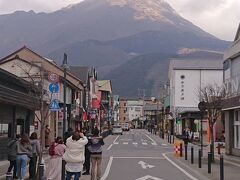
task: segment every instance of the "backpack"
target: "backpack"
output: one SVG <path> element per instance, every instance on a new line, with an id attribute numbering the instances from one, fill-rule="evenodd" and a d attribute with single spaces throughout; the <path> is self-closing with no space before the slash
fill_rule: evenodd
<path id="1" fill-rule="evenodd" d="M 91 142 L 91 144 L 87 147 L 91 154 L 92 153 L 97 153 L 97 154 L 102 152 L 102 147 L 99 139 L 92 139 Z"/>
<path id="2" fill-rule="evenodd" d="M 48 152 L 49 150 L 49 155 L 52 156 L 56 155 L 55 151 L 55 147 L 59 144 L 55 145 L 55 142 L 51 142 L 53 143 L 50 145 Z"/>

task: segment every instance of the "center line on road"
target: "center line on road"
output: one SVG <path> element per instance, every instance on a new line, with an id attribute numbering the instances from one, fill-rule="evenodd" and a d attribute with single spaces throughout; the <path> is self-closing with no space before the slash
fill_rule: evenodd
<path id="1" fill-rule="evenodd" d="M 127 142 L 123 142 L 123 144 L 127 145 L 129 143 Z"/>
<path id="2" fill-rule="evenodd" d="M 103 176 L 102 175 L 101 180 L 104 180 L 108 177 L 112 163 L 113 159 L 112 155 L 110 158 L 107 166 Z"/>
<path id="3" fill-rule="evenodd" d="M 154 159 L 165 160 L 165 158 L 163 157 L 114 157 L 114 159 Z"/>

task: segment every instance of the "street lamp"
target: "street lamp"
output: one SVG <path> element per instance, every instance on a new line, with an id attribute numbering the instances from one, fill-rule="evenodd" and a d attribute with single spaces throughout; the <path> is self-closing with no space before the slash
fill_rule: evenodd
<path id="1" fill-rule="evenodd" d="M 200 111 L 201 119 L 201 123 L 200 121 L 201 125 L 200 128 L 201 128 L 200 132 L 201 134 L 200 133 L 201 139 L 200 137 L 201 141 L 201 152 L 202 154 L 201 155 L 203 156 L 203 117 L 204 113 L 206 110 L 206 102 L 202 101 L 200 103 L 199 101 L 198 107 Z"/>
<path id="2" fill-rule="evenodd" d="M 63 133 L 62 131 L 63 139 L 65 134 L 66 128 L 66 80 L 67 70 L 69 67 L 67 61 L 67 54 L 64 53 L 64 57 L 62 65 L 62 67 L 64 71 L 63 86 L 63 97 L 64 95 L 63 100 L 63 115 L 64 113 L 63 120 Z"/>
<path id="3" fill-rule="evenodd" d="M 64 58 L 63 60 L 62 67 L 64 71 L 63 86 L 64 90 L 63 88 L 63 97 L 64 95 L 63 100 L 63 125 L 62 136 L 64 139 L 66 128 L 66 80 L 67 70 L 69 67 L 67 61 L 67 54 L 64 53 Z M 62 160 L 62 180 L 65 180 L 65 162 L 66 161 Z"/>

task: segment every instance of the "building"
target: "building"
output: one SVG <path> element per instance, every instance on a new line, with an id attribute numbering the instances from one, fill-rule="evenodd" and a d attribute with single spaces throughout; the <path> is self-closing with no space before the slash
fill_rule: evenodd
<path id="1" fill-rule="evenodd" d="M 201 115 L 198 108 L 198 104 L 201 98 L 199 91 L 208 85 L 216 85 L 221 86 L 223 81 L 223 72 L 222 61 L 196 60 L 171 60 L 169 67 L 170 97 L 170 109 L 171 117 L 176 120 L 175 123 L 175 135 L 181 135 L 184 129 L 189 129 L 194 132 L 194 136 L 199 138 L 200 124 Z M 208 124 L 206 120 L 203 120 L 203 133 L 207 133 L 208 128 Z"/>
<path id="2" fill-rule="evenodd" d="M 110 80 L 99 80 L 97 81 L 98 87 L 98 97 L 100 104 L 99 120 L 98 125 L 100 127 L 101 131 L 105 130 L 110 129 L 110 125 L 113 124 L 113 100 L 112 89 L 112 85 Z"/>
<path id="3" fill-rule="evenodd" d="M 83 106 L 81 107 L 82 113 L 82 119 L 84 129 L 88 129 L 92 130 L 94 126 L 94 122 L 98 120 L 98 116 L 100 108 L 100 100 L 98 96 L 98 88 L 97 77 L 97 73 L 96 69 L 92 67 L 72 66 L 70 68 L 71 73 L 73 74 L 80 79 L 83 83 L 84 90 L 83 93 Z"/>
<path id="4" fill-rule="evenodd" d="M 39 109 L 40 103 L 39 105 L 39 100 L 36 96 L 35 92 L 28 90 L 32 85 L 26 81 L 25 81 L 18 77 L 0 68 L 0 127 L 0 142 L 3 146 L 0 146 L 0 159 L 5 159 L 7 156 L 7 150 L 6 145 L 8 141 L 8 138 L 15 138 L 16 134 L 29 133 L 34 131 L 35 127 L 30 125 L 34 123 L 34 112 Z"/>
<path id="5" fill-rule="evenodd" d="M 119 95 L 114 95 L 113 98 L 113 118 L 114 124 L 119 124 Z"/>
<path id="6" fill-rule="evenodd" d="M 127 106 L 127 100 L 123 98 L 120 98 L 119 105 L 119 123 L 122 124 L 126 123 L 127 122 L 126 118 Z"/>
<path id="7" fill-rule="evenodd" d="M 222 110 L 224 115 L 225 123 L 225 140 L 226 154 L 240 156 L 240 94 L 240 58 L 240 24 L 234 40 L 234 41 L 229 49 L 226 50 L 224 54 L 224 60 L 225 60 L 223 65 L 224 69 L 224 83 L 227 94 L 227 98 L 223 101 L 222 106 L 223 104 Z"/>
<path id="8" fill-rule="evenodd" d="M 45 124 L 49 125 L 52 131 L 51 136 L 52 139 L 57 136 L 62 136 L 63 132 L 63 119 L 64 85 L 63 86 L 64 78 L 64 70 L 58 67 L 54 61 L 43 57 L 25 46 L 20 49 L 5 57 L 0 61 L 0 68 L 1 68 L 33 84 L 38 86 L 42 90 L 43 110 L 47 115 Z M 79 108 L 82 104 L 82 97 L 83 85 L 80 79 L 71 74 L 68 71 L 66 74 L 66 110 L 67 114 L 66 119 L 66 127 L 71 127 L 79 131 L 81 122 L 80 121 L 80 113 Z M 50 93 L 50 85 L 52 84 L 49 80 L 49 74 L 55 74 L 58 80 L 56 81 L 58 91 L 54 93 Z M 39 124 L 35 130 L 37 132 L 40 134 L 40 124 L 38 118 L 40 113 L 39 111 L 35 113 L 35 121 L 31 125 L 35 124 Z M 55 110 L 53 111 L 49 108 L 53 102 L 53 100 L 59 104 L 60 110 Z"/>

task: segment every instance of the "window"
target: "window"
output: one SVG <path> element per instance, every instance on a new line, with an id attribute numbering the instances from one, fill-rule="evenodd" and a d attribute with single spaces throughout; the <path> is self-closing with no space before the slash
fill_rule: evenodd
<path id="1" fill-rule="evenodd" d="M 235 110 L 237 111 L 234 111 L 234 147 L 240 149 L 240 127 L 239 114 L 239 110 Z"/>
<path id="2" fill-rule="evenodd" d="M 4 137 L 8 137 L 8 132 L 9 128 L 8 124 L 0 124 L 0 138 Z"/>

